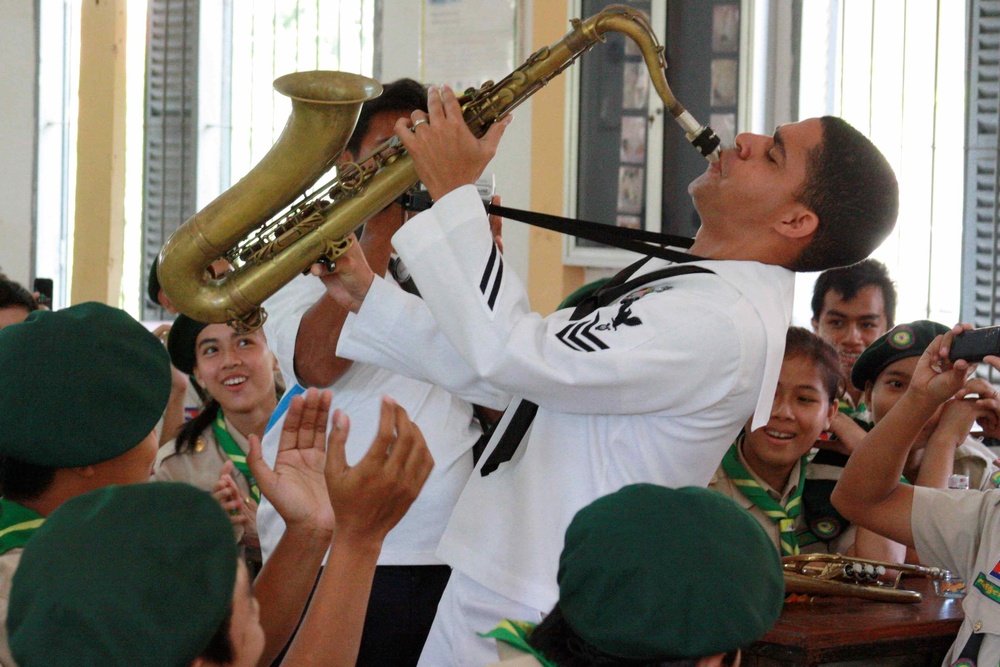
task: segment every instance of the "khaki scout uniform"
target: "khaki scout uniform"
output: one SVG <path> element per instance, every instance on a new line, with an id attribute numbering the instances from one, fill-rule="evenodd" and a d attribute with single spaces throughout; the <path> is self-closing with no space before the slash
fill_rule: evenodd
<path id="1" fill-rule="evenodd" d="M 981 634 L 982 643 L 974 657 L 978 665 L 1000 665 L 1000 490 L 982 492 L 935 489 L 915 487 L 911 515 L 913 538 L 921 562 L 945 568 L 962 577 L 966 585 L 966 597 L 961 601 L 965 618 L 944 664 L 952 665 L 966 648 L 974 634 Z"/>
<path id="2" fill-rule="evenodd" d="M 732 499 L 745 509 L 760 523 L 780 554 L 780 538 L 781 532 L 778 525 L 748 498 L 741 492 L 720 465 L 707 487 Z M 810 544 L 801 544 L 802 537 L 809 533 L 804 511 L 795 518 L 795 532 L 800 541 L 800 553 L 835 553 L 846 554 L 848 549 L 854 544 L 856 537 L 856 527 L 852 525 L 828 542 L 818 540 Z M 796 463 L 791 472 L 786 487 L 780 491 L 772 488 L 753 471 L 744 458 L 741 448 L 737 448 L 737 458 L 750 473 L 761 488 L 773 499 L 784 507 L 797 490 L 801 469 L 801 461 Z"/>
<path id="3" fill-rule="evenodd" d="M 17 667 L 10 651 L 6 623 L 12 583 L 14 574 L 18 567 L 23 549 L 12 549 L 0 556 L 0 667 Z"/>
<path id="4" fill-rule="evenodd" d="M 153 481 L 171 481 L 184 482 L 210 492 L 219 478 L 222 468 L 229 458 L 216 439 L 211 424 L 197 438 L 191 449 L 181 453 L 176 453 L 176 441 L 172 440 L 161 447 L 158 452 L 152 477 Z M 252 525 L 244 527 L 240 526 L 236 527 L 236 537 L 246 548 L 249 564 L 260 564 L 261 559 L 257 533 L 256 519 Z M 224 418 L 226 428 L 244 455 L 250 452 L 248 440 L 231 424 L 228 418 Z M 249 481 L 236 469 L 233 476 L 243 499 L 252 498 Z M 244 544 L 247 536 L 251 537 L 251 544 Z"/>
<path id="5" fill-rule="evenodd" d="M 209 492 L 218 479 L 223 465 L 230 459 L 217 442 L 211 424 L 198 437 L 192 448 L 178 455 L 174 439 L 160 447 L 154 467 L 153 479 L 157 481 L 179 481 L 186 482 Z M 245 454 L 249 453 L 249 444 L 247 439 L 225 418 L 226 427 L 236 443 Z M 246 478 L 237 471 L 234 475 L 235 481 L 244 497 L 250 497 L 250 488 Z"/>
<path id="6" fill-rule="evenodd" d="M 1000 469 L 995 462 L 998 457 L 985 445 L 971 437 L 967 437 L 965 441 L 956 449 L 953 473 L 969 476 L 969 489 L 988 490 L 1000 487 Z"/>

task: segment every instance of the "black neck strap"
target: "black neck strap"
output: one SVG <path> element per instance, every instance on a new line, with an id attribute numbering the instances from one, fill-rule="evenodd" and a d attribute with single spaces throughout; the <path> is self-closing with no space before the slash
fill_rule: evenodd
<path id="1" fill-rule="evenodd" d="M 687 237 L 612 226 L 605 224 L 572 219 L 552 215 L 488 204 L 486 208 L 488 213 L 499 215 L 505 218 L 638 253 L 676 262 L 686 262 L 695 261 L 703 258 L 681 251 L 672 249 L 666 246 L 687 249 L 693 245 L 694 240 Z"/>

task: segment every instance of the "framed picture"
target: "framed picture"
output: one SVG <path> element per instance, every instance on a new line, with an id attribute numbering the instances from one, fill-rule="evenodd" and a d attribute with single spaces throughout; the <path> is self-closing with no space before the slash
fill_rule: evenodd
<path id="1" fill-rule="evenodd" d="M 711 60 L 711 91 L 710 106 L 715 107 L 730 107 L 735 106 L 737 101 L 738 61 L 733 58 L 721 58 Z"/>
<path id="2" fill-rule="evenodd" d="M 647 107 L 650 82 L 648 71 L 643 61 L 625 63 L 623 73 L 622 108 L 629 110 L 645 109 Z"/>
<path id="3" fill-rule="evenodd" d="M 619 213 L 632 214 L 641 214 L 643 207 L 643 201 L 645 171 L 643 167 L 621 166 L 618 172 L 618 193 L 617 206 Z"/>
<path id="4" fill-rule="evenodd" d="M 735 4 L 713 6 L 712 29 L 712 50 L 716 53 L 735 53 L 739 46 L 739 6 Z"/>
<path id="5" fill-rule="evenodd" d="M 645 116 L 623 116 L 622 121 L 622 126 L 620 150 L 620 161 L 624 163 L 631 163 L 644 164 L 646 153 L 646 128 L 647 120 Z"/>

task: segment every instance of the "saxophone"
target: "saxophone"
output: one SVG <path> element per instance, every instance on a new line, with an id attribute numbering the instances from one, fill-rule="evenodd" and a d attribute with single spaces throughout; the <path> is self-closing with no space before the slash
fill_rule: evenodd
<path id="1" fill-rule="evenodd" d="M 229 324 L 241 332 L 260 328 L 266 316 L 260 304 L 316 261 L 333 261 L 349 247 L 351 233 L 418 182 L 414 164 L 395 137 L 358 162 L 338 165 L 334 179 L 309 196 L 304 191 L 329 170 L 346 145 L 364 101 L 380 94 L 382 88 L 372 79 L 339 72 L 298 72 L 276 79 L 275 90 L 292 98 L 292 113 L 276 144 L 244 178 L 179 227 L 160 251 L 158 276 L 162 287 L 179 310 L 197 321 Z M 497 83 L 490 81 L 460 97 L 464 118 L 471 131 L 480 138 L 493 123 L 504 117 L 612 31 L 625 34 L 639 46 L 656 91 L 689 140 L 710 162 L 719 159 L 719 140 L 710 128 L 699 124 L 674 97 L 666 80 L 663 50 L 645 16 L 628 6 L 612 5 L 585 20 L 572 19 L 572 30 L 556 43 L 537 51 L 519 68 Z M 207 268 L 222 257 L 229 261 L 234 270 L 216 279 Z M 271 217 L 284 209 L 285 213 L 272 222 Z"/>

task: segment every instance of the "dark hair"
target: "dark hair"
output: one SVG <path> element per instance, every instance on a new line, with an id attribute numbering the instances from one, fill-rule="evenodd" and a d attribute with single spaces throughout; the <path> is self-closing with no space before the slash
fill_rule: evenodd
<path id="1" fill-rule="evenodd" d="M 881 289 L 888 328 L 892 328 L 894 324 L 897 299 L 897 294 L 894 282 L 890 278 L 887 267 L 878 260 L 870 258 L 849 266 L 826 270 L 818 276 L 814 286 L 811 304 L 814 320 L 820 320 L 826 295 L 831 289 L 837 292 L 845 300 L 852 300 L 861 289 L 872 285 Z"/>
<path id="2" fill-rule="evenodd" d="M 159 299 L 159 293 L 161 289 L 158 277 L 158 256 L 156 256 L 151 264 L 149 273 L 147 279 L 147 286 L 146 295 L 152 305 L 158 308 L 162 306 Z"/>
<path id="3" fill-rule="evenodd" d="M 24 307 L 29 313 L 38 309 L 38 305 L 33 295 L 25 288 L 18 283 L 4 276 L 0 276 L 0 308 L 19 307 Z"/>
<path id="4" fill-rule="evenodd" d="M 355 129 L 346 147 L 353 155 L 355 159 L 363 157 L 359 155 L 360 147 L 373 117 L 379 113 L 388 111 L 399 112 L 401 116 L 410 114 L 414 110 L 427 111 L 427 90 L 423 85 L 412 79 L 404 78 L 384 85 L 382 94 L 378 97 L 363 104 Z"/>
<path id="5" fill-rule="evenodd" d="M 838 355 L 834 348 L 815 334 L 802 327 L 789 327 L 786 336 L 786 340 L 784 356 L 786 359 L 797 356 L 803 356 L 812 360 L 818 368 L 821 374 L 822 380 L 831 401 L 835 401 L 845 380 L 843 377 Z"/>
<path id="6" fill-rule="evenodd" d="M 206 429 L 210 428 L 216 417 L 221 405 L 213 398 L 208 398 L 202 409 L 197 416 L 182 425 L 175 439 L 175 453 L 180 454 L 192 450 L 198 438 Z"/>
<path id="7" fill-rule="evenodd" d="M 28 463 L 8 457 L 0 457 L 0 488 L 5 498 L 15 502 L 19 502 L 36 499 L 50 488 L 55 478 L 57 468 Z"/>
<path id="8" fill-rule="evenodd" d="M 898 213 L 899 192 L 896 177 L 887 160 L 869 139 L 841 118 L 825 116 L 820 119 L 823 131 L 822 144 L 811 152 L 808 159 L 806 180 L 797 198 L 818 216 L 819 224 L 810 242 L 788 268 L 797 271 L 818 271 L 853 264 L 865 258 L 880 245 L 893 229 Z"/>
<path id="9" fill-rule="evenodd" d="M 230 636 L 230 619 L 233 611 L 230 609 L 220 626 L 212 637 L 209 643 L 198 657 L 217 664 L 229 664 L 235 659 L 235 651 Z"/>
<path id="10" fill-rule="evenodd" d="M 552 662 L 563 667 L 694 667 L 696 660 L 688 658 L 641 660 L 624 659 L 607 654 L 594 647 L 574 631 L 565 618 L 558 603 L 553 609 L 531 633 L 528 637 L 528 644 Z"/>

